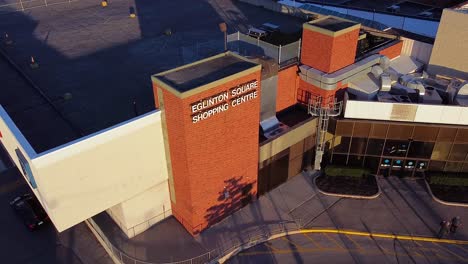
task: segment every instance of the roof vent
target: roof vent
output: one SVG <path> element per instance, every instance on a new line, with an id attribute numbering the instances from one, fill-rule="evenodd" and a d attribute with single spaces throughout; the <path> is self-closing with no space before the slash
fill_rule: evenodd
<path id="1" fill-rule="evenodd" d="M 428 11 L 424 11 L 422 12 L 421 12 L 417 15 L 424 17 L 433 17 L 433 13 Z"/>
<path id="2" fill-rule="evenodd" d="M 396 13 L 400 11 L 400 6 L 398 5 L 390 5 L 392 6 L 388 6 L 387 9 L 386 7 L 387 11 Z"/>

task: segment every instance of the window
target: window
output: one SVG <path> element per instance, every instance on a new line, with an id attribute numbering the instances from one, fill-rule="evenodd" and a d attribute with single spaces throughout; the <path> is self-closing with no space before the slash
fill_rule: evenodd
<path id="1" fill-rule="evenodd" d="M 431 161 L 430 163 L 429 170 L 432 171 L 443 171 L 445 166 L 445 162 L 441 161 Z"/>
<path id="2" fill-rule="evenodd" d="M 353 167 L 362 167 L 363 163 L 364 156 L 353 155 L 349 155 L 348 162 L 348 164 L 346 165 Z"/>
<path id="3" fill-rule="evenodd" d="M 452 161 L 464 161 L 467 156 L 468 152 L 468 144 L 454 144 L 452 148 L 448 159 Z"/>
<path id="4" fill-rule="evenodd" d="M 414 126 L 400 125 L 390 125 L 390 127 L 388 133 L 388 137 L 386 138 L 393 139 L 407 140 L 410 139 L 412 137 L 413 127 Z"/>
<path id="5" fill-rule="evenodd" d="M 370 135 L 369 134 L 371 127 L 371 123 L 367 123 L 355 122 L 355 123 L 353 131 L 353 137 L 357 137 L 366 138 Z"/>
<path id="6" fill-rule="evenodd" d="M 385 139 L 387 134 L 388 125 L 386 124 L 378 124 L 374 123 L 372 126 L 372 128 L 371 132 L 370 137 L 375 138 L 381 138 Z"/>
<path id="7" fill-rule="evenodd" d="M 458 129 L 458 133 L 457 133 L 455 141 L 458 142 L 468 143 L 468 129 L 460 129 L 462 128 Z"/>
<path id="8" fill-rule="evenodd" d="M 454 141 L 457 131 L 457 130 L 458 129 L 454 128 L 441 127 L 439 130 L 439 135 L 438 133 L 437 141 L 452 142 Z"/>
<path id="9" fill-rule="evenodd" d="M 349 150 L 350 140 L 351 140 L 350 137 L 346 137 L 337 136 L 334 140 L 334 152 L 342 153 L 346 153 L 347 154 Z"/>
<path id="10" fill-rule="evenodd" d="M 20 163 L 23 174 L 28 178 L 29 182 L 33 188 L 37 188 L 37 186 L 35 180 L 33 176 L 32 171 L 27 160 L 24 156 L 19 149 L 15 149 L 16 154 Z"/>
<path id="11" fill-rule="evenodd" d="M 353 128 L 353 122 L 348 122 L 338 121 L 337 124 L 335 132 L 336 135 L 349 136 L 353 135 L 352 134 Z"/>
<path id="12" fill-rule="evenodd" d="M 417 141 L 413 141 L 410 145 L 408 156 L 410 157 L 419 158 L 430 158 L 434 147 L 434 143 Z"/>
<path id="13" fill-rule="evenodd" d="M 385 168 L 386 167 L 390 167 L 392 162 L 392 160 L 388 158 L 382 158 L 382 160 L 380 166 Z"/>
<path id="14" fill-rule="evenodd" d="M 369 139 L 368 145 L 367 148 L 367 155 L 375 155 L 380 156 L 382 153 L 383 148 L 385 143 L 384 139 Z"/>
<path id="15" fill-rule="evenodd" d="M 434 147 L 433 154 L 432 152 L 431 159 L 438 160 L 447 160 L 452 144 L 447 142 L 437 142 Z"/>
<path id="16" fill-rule="evenodd" d="M 346 164 L 347 159 L 347 155 L 340 155 L 334 154 L 332 158 L 332 164 L 335 165 L 340 165 L 345 166 Z"/>
<path id="17" fill-rule="evenodd" d="M 385 157 L 386 156 L 397 156 L 402 157 L 406 156 L 406 154 L 408 150 L 409 143 L 408 141 L 388 140 L 387 141 L 385 145 L 384 152 Z"/>
<path id="18" fill-rule="evenodd" d="M 366 146 L 367 142 L 367 138 L 354 138 L 353 136 L 351 143 L 350 153 L 357 154 L 365 154 Z"/>
<path id="19" fill-rule="evenodd" d="M 413 140 L 420 141 L 434 141 L 436 140 L 439 129 L 438 127 L 422 126 L 415 126 L 415 128 L 413 136 Z"/>

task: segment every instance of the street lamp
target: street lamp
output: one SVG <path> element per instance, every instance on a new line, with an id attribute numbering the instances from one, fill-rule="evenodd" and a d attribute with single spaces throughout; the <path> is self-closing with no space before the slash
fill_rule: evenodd
<path id="1" fill-rule="evenodd" d="M 219 22 L 219 27 L 220 31 L 224 33 L 224 50 L 227 51 L 227 24 L 224 22 L 220 23 Z"/>

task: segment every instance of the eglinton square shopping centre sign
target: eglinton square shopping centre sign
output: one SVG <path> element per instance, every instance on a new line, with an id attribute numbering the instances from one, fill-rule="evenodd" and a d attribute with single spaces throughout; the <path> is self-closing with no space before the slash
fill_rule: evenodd
<path id="1" fill-rule="evenodd" d="M 248 82 L 229 89 L 225 91 L 210 97 L 205 98 L 195 103 L 191 104 L 192 119 L 192 123 L 196 123 L 209 118 L 210 117 L 228 110 L 232 107 L 236 107 L 243 103 L 250 101 L 258 97 L 258 80 L 254 80 Z"/>

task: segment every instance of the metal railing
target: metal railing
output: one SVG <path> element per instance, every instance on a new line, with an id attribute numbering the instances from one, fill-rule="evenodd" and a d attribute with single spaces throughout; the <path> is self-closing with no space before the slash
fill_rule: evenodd
<path id="1" fill-rule="evenodd" d="M 125 228 L 123 224 L 120 221 L 113 213 L 111 210 L 106 211 L 122 230 L 127 230 L 123 232 L 129 237 L 133 237 L 144 231 L 150 227 L 155 223 L 159 222 L 167 217 L 172 215 L 172 211 L 171 209 L 167 210 L 166 211 L 163 206 L 163 212 L 130 228 Z M 144 225 L 147 228 L 140 228 Z"/>
<path id="2" fill-rule="evenodd" d="M 171 262 L 158 262 L 160 263 L 139 260 L 127 254 L 112 244 L 96 222 L 91 218 L 85 221 L 89 224 L 88 225 L 100 238 L 114 258 L 116 260 L 122 264 L 199 264 L 213 262 L 222 257 L 234 254 L 245 248 L 249 247 L 267 240 L 272 236 L 299 229 L 295 221 L 288 221 L 265 225 L 244 229 L 240 234 L 236 234 L 235 238 L 223 240 L 222 244 L 219 244 L 218 247 L 198 256 L 186 260 Z"/>
<path id="3" fill-rule="evenodd" d="M 229 50 L 237 52 L 241 55 L 246 56 L 263 55 L 274 59 L 280 64 L 299 58 L 300 56 L 301 39 L 295 42 L 285 45 L 281 45 L 277 46 L 273 44 L 264 41 L 239 32 L 227 35 L 227 38 Z"/>

